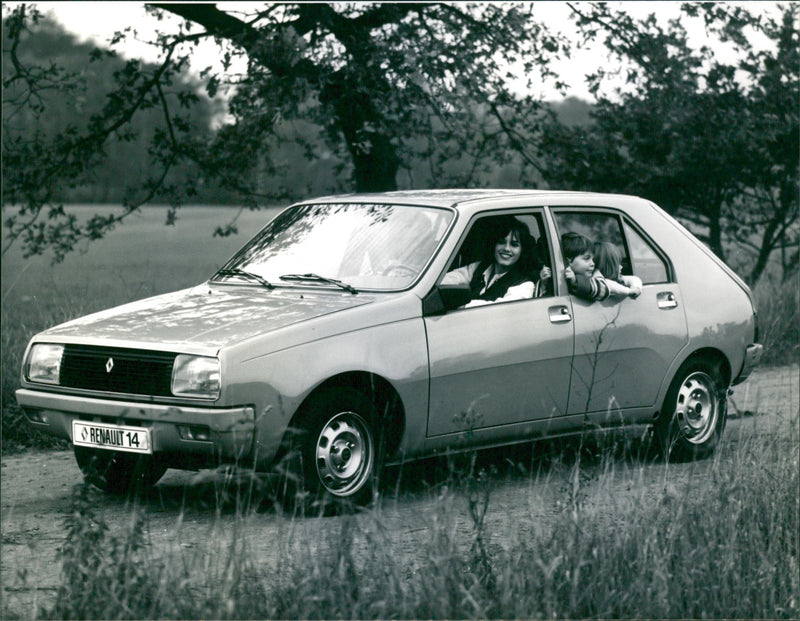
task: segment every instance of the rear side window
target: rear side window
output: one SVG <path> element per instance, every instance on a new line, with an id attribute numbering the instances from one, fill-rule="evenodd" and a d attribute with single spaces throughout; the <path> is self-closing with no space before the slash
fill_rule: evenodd
<path id="1" fill-rule="evenodd" d="M 651 284 L 669 282 L 667 265 L 651 245 L 636 231 L 628 223 L 624 222 L 624 229 L 630 252 L 630 258 L 632 266 L 632 273 L 641 278 L 644 284 Z"/>
<path id="2" fill-rule="evenodd" d="M 634 275 L 640 278 L 644 284 L 669 282 L 669 269 L 661 254 L 655 249 L 651 243 L 618 214 L 606 211 L 591 211 L 585 210 L 575 211 L 567 209 L 554 211 L 559 236 L 569 232 L 574 232 L 586 236 L 593 242 L 609 242 L 616 247 L 621 258 L 621 275 Z M 606 277 L 614 278 L 613 274 L 602 274 Z"/>

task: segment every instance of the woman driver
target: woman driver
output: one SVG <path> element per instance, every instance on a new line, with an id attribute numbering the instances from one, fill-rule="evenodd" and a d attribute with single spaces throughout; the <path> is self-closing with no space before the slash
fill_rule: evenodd
<path id="1" fill-rule="evenodd" d="M 497 302 L 532 298 L 535 289 L 531 276 L 534 265 L 534 251 L 532 238 L 526 225 L 512 216 L 503 216 L 498 218 L 493 230 L 495 234 L 487 250 L 487 255 L 484 259 L 447 273 L 441 284 L 451 284 L 468 283 L 472 293 L 472 300 L 464 307 L 472 307 Z"/>

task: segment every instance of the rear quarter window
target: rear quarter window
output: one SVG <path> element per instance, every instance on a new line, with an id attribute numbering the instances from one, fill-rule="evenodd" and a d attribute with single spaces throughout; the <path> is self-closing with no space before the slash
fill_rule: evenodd
<path id="1" fill-rule="evenodd" d="M 653 284 L 669 282 L 669 271 L 665 262 L 648 241 L 643 238 L 628 222 L 624 222 L 623 227 L 629 250 L 632 273 L 641 278 L 643 284 Z"/>

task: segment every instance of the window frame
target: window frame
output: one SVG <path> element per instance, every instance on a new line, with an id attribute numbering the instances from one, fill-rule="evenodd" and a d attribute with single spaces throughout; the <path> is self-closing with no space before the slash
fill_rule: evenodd
<path id="1" fill-rule="evenodd" d="M 489 218 L 505 216 L 521 217 L 528 216 L 535 219 L 539 228 L 540 238 L 544 236 L 547 243 L 547 252 L 548 258 L 551 263 L 555 260 L 556 249 L 552 238 L 553 224 L 550 215 L 546 206 L 528 206 L 524 207 L 501 208 L 477 212 L 471 216 L 446 262 L 443 270 L 438 276 L 435 286 L 439 286 L 447 273 L 452 270 L 463 266 L 453 267 L 455 261 L 477 223 L 481 220 Z M 504 302 L 498 300 L 493 304 L 464 308 L 454 309 L 457 311 L 472 310 L 494 306 L 496 304 L 508 304 L 546 298 L 538 298 L 534 297 L 517 300 L 511 300 Z M 538 282 L 538 272 L 533 275 L 534 288 Z"/>
<path id="2" fill-rule="evenodd" d="M 664 265 L 667 281 L 642 283 L 646 285 L 656 284 L 677 283 L 674 267 L 668 256 L 649 234 L 625 212 L 617 208 L 602 206 L 559 205 L 549 207 L 552 215 L 559 251 L 561 251 L 561 229 L 558 216 L 562 213 L 571 213 L 605 215 L 615 218 L 619 224 L 620 234 L 625 252 L 625 258 L 630 262 L 632 275 L 636 275 L 634 271 L 634 265 L 630 243 L 625 231 L 625 225 L 629 226 L 651 249 Z"/>

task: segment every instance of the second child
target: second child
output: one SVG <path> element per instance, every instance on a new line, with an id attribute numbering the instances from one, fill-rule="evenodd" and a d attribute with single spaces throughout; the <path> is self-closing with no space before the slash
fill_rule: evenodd
<path id="1" fill-rule="evenodd" d="M 609 242 L 596 242 L 593 247 L 593 253 L 596 270 L 595 275 L 599 272 L 605 280 L 610 294 L 634 298 L 638 297 L 642 291 L 642 280 L 636 276 L 622 275 L 621 256 L 617 246 Z"/>

